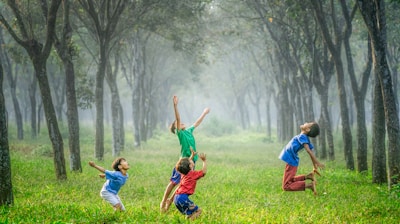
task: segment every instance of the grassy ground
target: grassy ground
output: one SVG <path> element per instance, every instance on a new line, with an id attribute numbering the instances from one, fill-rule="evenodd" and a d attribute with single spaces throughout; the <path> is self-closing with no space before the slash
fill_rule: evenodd
<path id="1" fill-rule="evenodd" d="M 242 135 L 212 138 L 201 135 L 197 136 L 198 151 L 205 152 L 208 158 L 208 174 L 197 183 L 196 193 L 190 198 L 203 209 L 203 215 L 193 223 L 397 223 L 400 219 L 400 199 L 388 191 L 387 187 L 371 184 L 371 175 L 362 175 L 343 169 L 344 161 L 326 162 L 326 168 L 321 172 L 322 176 L 318 178 L 318 195 L 314 196 L 311 191 L 299 192 L 282 192 L 281 181 L 284 165 L 277 157 L 283 144 L 266 141 L 262 134 L 240 134 Z M 55 179 L 53 160 L 51 156 L 51 147 L 46 137 L 34 142 L 18 142 L 11 140 L 12 174 L 13 179 L 14 203 L 13 207 L 0 207 L 0 223 L 184 223 L 188 222 L 173 205 L 167 214 L 159 214 L 159 204 L 170 176 L 171 171 L 179 155 L 179 146 L 176 136 L 164 134 L 147 142 L 139 149 L 128 146 L 122 154 L 132 166 L 129 172 L 130 177 L 119 193 L 127 210 L 123 213 L 115 213 L 110 205 L 103 201 L 98 194 L 105 180 L 97 177 L 98 171 L 86 165 L 88 161 L 93 160 L 94 150 L 94 135 L 88 135 L 81 139 L 83 172 L 78 174 L 69 172 L 67 181 L 59 181 Z M 112 156 L 110 150 L 110 141 L 106 140 L 106 153 L 104 161 L 96 161 L 100 165 L 111 170 Z M 308 173 L 312 167 L 307 154 L 302 151 L 299 173 Z M 197 169 L 201 169 L 201 160 L 197 165 Z M 342 152 L 337 152 L 337 158 L 341 156 Z M 66 147 L 66 157 L 68 160 L 68 151 Z"/>

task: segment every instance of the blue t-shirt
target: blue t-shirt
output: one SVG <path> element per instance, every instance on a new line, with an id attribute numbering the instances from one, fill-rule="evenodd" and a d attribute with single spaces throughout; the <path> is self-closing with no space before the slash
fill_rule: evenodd
<path id="1" fill-rule="evenodd" d="M 105 173 L 105 178 L 107 179 L 103 186 L 103 190 L 104 188 L 108 191 L 117 195 L 120 189 L 125 183 L 128 178 L 128 174 L 127 173 L 125 177 L 120 171 L 112 171 L 106 170 Z"/>
<path id="2" fill-rule="evenodd" d="M 304 148 L 304 144 L 308 144 L 310 149 L 313 150 L 313 146 L 310 141 L 308 136 L 305 134 L 300 134 L 298 135 L 293 137 L 289 143 L 285 146 L 279 156 L 280 159 L 292 166 L 298 166 L 299 164 L 299 160 L 298 153 Z"/>

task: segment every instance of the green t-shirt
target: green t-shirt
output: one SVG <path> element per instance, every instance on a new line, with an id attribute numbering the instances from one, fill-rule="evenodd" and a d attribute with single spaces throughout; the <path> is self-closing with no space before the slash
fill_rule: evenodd
<path id="1" fill-rule="evenodd" d="M 179 130 L 177 133 L 178 138 L 181 146 L 181 157 L 189 157 L 191 156 L 191 152 L 190 147 L 190 145 L 195 152 L 196 152 L 196 144 L 195 139 L 193 135 L 193 132 L 195 128 L 193 125 L 188 128 L 184 130 Z M 194 162 L 196 162 L 198 158 L 198 157 L 196 154 L 193 159 Z"/>

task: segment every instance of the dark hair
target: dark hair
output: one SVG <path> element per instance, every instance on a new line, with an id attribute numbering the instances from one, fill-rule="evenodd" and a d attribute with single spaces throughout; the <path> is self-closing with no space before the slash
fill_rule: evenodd
<path id="1" fill-rule="evenodd" d="M 307 136 L 311 137 L 315 137 L 319 135 L 320 131 L 320 129 L 318 123 L 314 122 L 311 122 L 312 124 L 310 128 L 310 130 L 307 135 Z"/>
<path id="2" fill-rule="evenodd" d="M 126 159 L 122 157 L 118 157 L 120 158 L 117 158 L 114 160 L 112 164 L 112 168 L 116 171 L 120 171 L 119 167 L 118 167 L 122 161 L 126 161 Z"/>
<path id="3" fill-rule="evenodd" d="M 187 157 L 183 157 L 185 158 L 181 158 L 177 163 L 175 167 L 177 171 L 184 175 L 185 175 L 191 170 L 190 167 L 190 159 Z"/>
<path id="4" fill-rule="evenodd" d="M 170 131 L 174 134 L 175 134 L 176 128 L 176 120 L 172 122 L 170 126 Z"/>

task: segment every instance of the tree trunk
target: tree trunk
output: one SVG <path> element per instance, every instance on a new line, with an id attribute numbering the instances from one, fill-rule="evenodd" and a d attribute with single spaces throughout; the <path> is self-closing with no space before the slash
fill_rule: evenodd
<path id="1" fill-rule="evenodd" d="M 79 124 L 79 118 L 75 86 L 75 74 L 74 65 L 72 61 L 73 53 L 74 49 L 73 48 L 71 39 L 72 37 L 72 29 L 70 25 L 69 17 L 70 11 L 70 0 L 63 0 L 63 30 L 62 34 L 61 39 L 56 41 L 54 45 L 57 50 L 59 56 L 63 62 L 65 73 L 65 88 L 66 92 L 67 112 L 67 116 L 69 135 L 70 168 L 71 171 L 82 172 L 81 160 L 80 153 L 80 139 L 79 135 L 80 131 Z"/>
<path id="2" fill-rule="evenodd" d="M 346 167 L 350 170 L 354 170 L 354 162 L 352 146 L 352 137 L 350 124 L 349 117 L 349 109 L 348 109 L 346 92 L 344 82 L 344 74 L 343 63 L 342 63 L 340 50 L 341 46 L 340 43 L 341 39 L 337 38 L 338 43 L 334 44 L 329 31 L 328 26 L 325 20 L 324 13 L 322 10 L 321 2 L 317 0 L 312 0 L 312 5 L 315 13 L 316 19 L 321 29 L 323 38 L 329 50 L 332 55 L 336 70 L 336 76 L 340 107 L 340 112 L 342 128 L 342 135 L 344 146 L 344 155 L 346 162 Z M 340 34 L 336 32 L 336 37 L 340 36 Z M 334 26 L 338 26 L 335 23 Z"/>
<path id="3" fill-rule="evenodd" d="M 365 119 L 365 103 L 366 91 L 370 75 L 371 65 L 371 60 L 367 61 L 366 71 L 363 73 L 361 86 L 360 90 L 355 75 L 352 53 L 350 43 L 350 39 L 352 31 L 352 18 L 356 8 L 356 4 L 351 15 L 350 14 L 347 6 L 347 2 L 343 0 L 340 0 L 342 10 L 346 23 L 344 37 L 343 39 L 344 41 L 345 52 L 347 61 L 347 69 L 350 77 L 353 94 L 353 98 L 354 102 L 350 102 L 350 105 L 355 105 L 356 110 L 357 128 L 357 154 L 358 172 L 364 172 L 368 171 L 367 154 L 367 129 Z M 371 51 L 370 44 L 368 44 L 368 55 L 370 59 Z"/>
<path id="4" fill-rule="evenodd" d="M 139 115 L 140 115 L 139 119 L 140 137 L 140 141 L 145 142 L 147 141 L 148 115 L 147 110 L 148 112 L 149 105 L 147 95 L 147 91 L 151 91 L 146 88 L 145 82 L 146 84 L 146 78 L 147 74 L 146 67 L 147 62 L 146 61 L 146 47 L 147 39 L 146 37 L 146 41 L 141 44 L 141 48 L 142 56 L 141 60 L 142 68 L 140 75 L 139 82 L 139 90 L 140 92 L 139 97 L 140 105 L 141 105 L 139 109 L 140 110 Z"/>
<path id="5" fill-rule="evenodd" d="M 350 74 L 353 93 L 355 101 L 355 105 L 357 110 L 357 119 L 358 147 L 357 151 L 358 171 L 363 172 L 368 170 L 368 161 L 367 157 L 368 153 L 367 141 L 368 137 L 367 136 L 367 132 L 365 112 L 365 99 L 368 85 L 368 81 L 370 77 L 372 64 L 372 56 L 371 49 L 370 38 L 368 38 L 368 59 L 365 69 L 362 74 L 362 78 L 361 85 L 360 89 L 359 89 L 354 73 L 349 72 Z M 345 48 L 349 48 L 350 43 L 346 43 L 347 47 Z M 350 53 L 348 56 L 351 56 L 351 51 Z"/>
<path id="6" fill-rule="evenodd" d="M 271 96 L 269 93 L 268 96 L 267 95 L 265 105 L 266 111 L 266 131 L 267 139 L 270 140 L 271 140 L 272 133 L 271 122 Z M 267 87 L 266 89 L 268 89 Z"/>
<path id="7" fill-rule="evenodd" d="M 106 48 L 100 44 L 100 61 L 98 65 L 98 70 L 96 76 L 95 98 L 96 114 L 96 127 L 95 150 L 95 156 L 97 160 L 104 160 L 104 82 L 106 65 L 107 61 L 106 52 Z"/>
<path id="8" fill-rule="evenodd" d="M 120 116 L 122 113 L 122 107 L 120 101 L 117 84 L 116 81 L 117 69 L 113 73 L 111 66 L 111 64 L 108 64 L 107 69 L 106 78 L 111 94 L 111 113 L 112 119 L 113 141 L 113 153 L 112 151 L 113 156 L 119 156 L 123 148 L 122 142 L 122 138 L 121 133 L 123 133 L 121 129 L 122 127 L 121 125 L 123 121 Z M 118 68 L 117 64 L 113 65 Z M 117 63 L 118 63 L 116 58 L 115 63 Z"/>
<path id="9" fill-rule="evenodd" d="M 45 66 L 46 60 L 38 56 L 37 58 L 32 58 L 35 70 L 36 77 L 37 77 L 41 93 L 48 131 L 49 136 L 52 143 L 54 156 L 54 162 L 56 175 L 57 179 L 62 180 L 67 179 L 65 164 L 64 152 L 63 141 L 61 134 L 59 130 L 57 119 L 52 100 L 49 84 L 46 73 L 46 68 Z"/>
<path id="10" fill-rule="evenodd" d="M 34 139 L 37 137 L 37 111 L 36 106 L 37 108 L 36 98 L 37 80 L 35 75 L 32 79 L 29 89 L 29 93 L 31 110 L 31 138 Z"/>
<path id="11" fill-rule="evenodd" d="M 375 74 L 375 79 L 373 99 L 373 122 L 372 127 L 373 131 L 372 136 L 372 150 L 373 148 L 372 157 L 372 182 L 380 184 L 387 183 L 386 153 L 385 148 L 385 118 L 383 100 L 381 86 L 379 79 L 377 74 Z"/>
<path id="12" fill-rule="evenodd" d="M 133 46 L 134 64 L 133 79 L 132 102 L 132 106 L 134 133 L 134 146 L 141 146 L 141 131 L 140 127 L 141 109 L 144 105 L 140 105 L 142 96 L 141 95 L 141 89 L 140 91 L 141 86 L 140 84 L 143 77 L 144 69 L 144 65 L 142 48 L 142 44 L 140 38 L 140 32 L 138 31 L 135 36 L 133 40 Z"/>
<path id="13" fill-rule="evenodd" d="M 388 151 L 389 181 L 389 186 L 391 186 L 398 183 L 400 171 L 400 130 L 399 117 L 396 104 L 389 67 L 388 66 L 386 55 L 386 27 L 385 6 L 385 2 L 381 0 L 368 1 L 364 0 L 359 0 L 357 2 L 371 38 L 373 53 L 374 72 L 378 75 L 378 79 L 380 83 L 384 109 L 386 126 L 388 137 Z"/>
<path id="14" fill-rule="evenodd" d="M 96 75 L 95 100 L 96 108 L 96 128 L 95 151 L 95 158 L 102 161 L 104 157 L 104 80 L 106 72 L 106 69 L 112 44 L 112 39 L 115 34 L 119 20 L 125 7 L 125 4 L 129 1 L 118 0 L 120 1 L 102 1 L 98 2 L 93 0 L 89 0 L 85 1 L 77 1 L 87 13 L 94 25 L 93 27 L 87 27 L 90 32 L 97 37 L 94 39 L 98 42 L 99 48 L 99 60 L 98 69 Z"/>
<path id="15" fill-rule="evenodd" d="M 11 92 L 14 109 L 15 113 L 17 129 L 17 138 L 20 140 L 24 139 L 24 134 L 23 123 L 22 114 L 19 102 L 17 97 L 16 90 L 16 85 L 17 75 L 19 74 L 14 74 L 16 75 L 14 81 L 11 82 Z M 9 75 L 9 80 L 13 79 L 12 78 L 12 75 Z M 16 70 L 17 72 L 17 69 Z"/>
<path id="16" fill-rule="evenodd" d="M 66 90 L 67 112 L 67 116 L 69 132 L 69 141 L 70 163 L 70 170 L 73 171 L 82 172 L 81 158 L 80 153 L 80 138 L 79 133 L 80 133 L 78 109 L 76 97 L 75 82 L 75 73 L 74 66 L 73 62 L 66 58 L 66 61 L 63 61 L 64 65 L 65 72 L 66 78 Z"/>
<path id="17" fill-rule="evenodd" d="M 63 77 L 59 78 L 58 70 L 62 70 L 60 68 L 56 69 L 55 69 L 53 65 L 51 72 L 46 72 L 50 75 L 48 75 L 50 84 L 53 88 L 55 109 L 58 122 L 63 124 L 63 108 L 65 103 L 66 85 L 66 80 L 63 79 Z"/>
<path id="18" fill-rule="evenodd" d="M 15 72 L 15 77 L 13 77 L 12 68 L 12 66 L 10 60 L 6 51 L 2 50 L 1 49 L 0 56 L 0 61 L 4 62 L 4 70 L 6 70 L 7 77 L 10 85 L 10 90 L 13 104 L 16 122 L 17 128 L 17 137 L 20 141 L 24 138 L 24 134 L 23 125 L 22 115 L 16 92 L 16 88 L 18 73 L 17 74 L 18 69 L 15 69 L 16 73 Z M 2 28 L 0 26 L 0 47 L 4 46 L 5 44 L 3 38 Z M 16 68 L 18 68 L 18 65 L 16 65 Z"/>
<path id="19" fill-rule="evenodd" d="M 43 9 L 47 9 L 48 11 L 44 13 L 46 22 L 46 32 L 45 43 L 43 44 L 33 38 L 28 36 L 28 32 L 25 28 L 24 23 L 24 15 L 21 14 L 15 1 L 8 1 L 7 3 L 13 11 L 16 17 L 17 21 L 16 23 L 19 29 L 19 34 L 23 37 L 21 39 L 6 20 L 1 15 L 0 21 L 9 32 L 16 42 L 26 49 L 35 70 L 35 75 L 38 80 L 45 112 L 49 136 L 51 142 L 53 147 L 54 157 L 54 165 L 57 179 L 62 180 L 67 178 L 65 167 L 65 163 L 63 147 L 63 141 L 58 127 L 57 118 L 55 114 L 54 106 L 52 100 L 50 88 L 46 72 L 46 62 L 48 58 L 54 42 L 55 35 L 56 15 L 61 2 L 61 0 L 51 0 L 49 7 L 43 7 Z M 36 85 L 36 81 L 32 83 Z M 34 95 L 30 96 L 34 98 Z"/>
<path id="20" fill-rule="evenodd" d="M 0 60 L 0 171 L 1 175 L 0 182 L 0 206 L 6 205 L 7 206 L 12 205 L 14 200 L 13 195 L 12 183 L 11 170 L 11 162 L 9 150 L 8 137 L 8 127 L 6 115 L 5 101 L 4 97 L 3 88 L 3 77 L 4 77 L 2 64 Z"/>
<path id="21" fill-rule="evenodd" d="M 347 169 L 352 170 L 354 170 L 354 162 L 352 146 L 352 139 L 351 128 L 349 122 L 349 112 L 347 104 L 345 87 L 344 82 L 344 75 L 342 63 L 339 55 L 338 54 L 335 60 L 336 61 L 335 65 L 337 72 L 337 83 L 339 96 L 340 106 L 340 110 L 342 129 L 342 136 L 344 145 L 344 149 L 346 164 Z"/>

